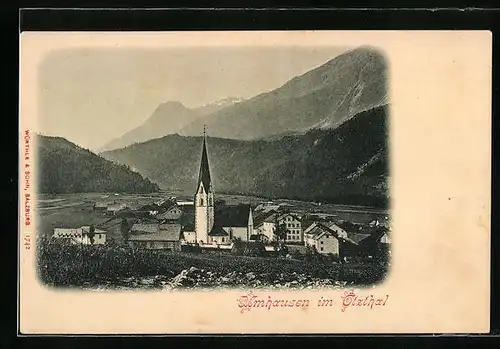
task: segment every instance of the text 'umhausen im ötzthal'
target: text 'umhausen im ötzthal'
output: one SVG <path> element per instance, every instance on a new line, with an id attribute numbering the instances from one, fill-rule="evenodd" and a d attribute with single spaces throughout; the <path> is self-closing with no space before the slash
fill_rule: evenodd
<path id="1" fill-rule="evenodd" d="M 315 300 L 302 298 L 298 299 L 284 299 L 274 298 L 270 295 L 264 296 L 258 296 L 252 293 L 240 296 L 237 301 L 241 313 L 255 309 L 259 310 L 284 309 L 296 309 L 312 307 L 338 307 L 343 313 L 349 308 L 362 308 L 372 310 L 375 308 L 386 306 L 389 296 L 390 295 L 376 296 L 372 294 L 364 295 L 359 295 L 354 291 L 345 291 L 343 295 L 338 299 L 321 296 Z"/>

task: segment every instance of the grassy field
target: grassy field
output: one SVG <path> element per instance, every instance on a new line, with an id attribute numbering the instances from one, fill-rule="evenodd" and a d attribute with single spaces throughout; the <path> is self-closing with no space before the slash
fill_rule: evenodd
<path id="1" fill-rule="evenodd" d="M 271 284 L 277 280 L 284 282 L 297 282 L 298 278 L 308 279 L 312 278 L 341 281 L 362 286 L 377 283 L 384 278 L 388 266 L 383 262 L 361 263 L 352 263 L 346 264 L 327 262 L 311 262 L 274 258 L 238 256 L 230 253 L 208 252 L 197 254 L 182 252 L 135 250 L 123 247 L 119 248 L 83 246 L 59 246 L 41 242 L 39 257 L 39 274 L 41 281 L 45 284 L 57 287 L 76 287 L 90 284 L 96 286 L 108 283 L 115 283 L 124 278 L 144 278 L 162 276 L 168 279 L 173 278 L 180 273 L 193 267 L 215 277 L 206 282 L 217 286 L 217 276 L 222 277 L 233 274 L 244 275 L 251 273 L 263 284 Z M 235 281 L 236 287 L 239 281 Z"/>
<path id="2" fill-rule="evenodd" d="M 116 196 L 108 194 L 90 193 L 86 194 L 45 195 L 39 196 L 39 202 L 37 203 L 38 213 L 36 217 L 36 223 L 38 234 L 46 236 L 51 236 L 55 227 L 66 228 L 75 228 L 84 225 L 98 225 L 110 220 L 112 217 L 106 215 L 102 212 L 97 211 L 93 211 L 90 202 L 95 201 L 115 202 L 118 203 L 145 205 L 159 200 L 161 197 L 153 195 L 120 195 Z M 115 225 L 108 229 L 106 228 L 108 238 L 119 240 L 123 239 L 119 230 L 119 225 Z"/>

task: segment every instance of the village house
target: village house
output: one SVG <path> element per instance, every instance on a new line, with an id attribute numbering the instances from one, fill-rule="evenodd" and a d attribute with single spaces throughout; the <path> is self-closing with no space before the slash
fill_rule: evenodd
<path id="1" fill-rule="evenodd" d="M 266 235 L 257 233 L 258 234 L 252 234 L 250 237 L 249 241 L 252 242 L 261 242 L 267 244 L 271 242 L 272 240 L 267 236 Z"/>
<path id="2" fill-rule="evenodd" d="M 105 212 L 107 210 L 108 204 L 109 203 L 103 202 L 96 202 L 93 207 L 95 212 L 96 211 Z"/>
<path id="3" fill-rule="evenodd" d="M 343 258 L 343 257 L 355 255 L 357 251 L 357 243 L 347 237 L 347 233 L 334 224 L 329 224 L 333 227 L 331 228 L 322 223 L 316 223 L 307 233 L 306 246 L 314 247 L 317 252 L 321 254 L 329 254 Z"/>
<path id="4" fill-rule="evenodd" d="M 261 213 L 266 213 L 271 211 L 275 211 L 275 212 L 279 210 L 280 206 L 279 204 L 276 204 L 270 201 L 268 202 L 260 203 L 255 209 L 254 211 L 257 212 Z"/>
<path id="5" fill-rule="evenodd" d="M 284 225 L 287 231 L 285 241 L 288 242 L 294 242 L 299 243 L 297 242 L 303 243 L 304 239 L 303 234 L 301 221 L 300 217 L 296 214 L 292 213 L 286 213 L 281 215 L 277 219 L 278 225 Z"/>
<path id="6" fill-rule="evenodd" d="M 106 231 L 89 226 L 84 226 L 77 228 L 54 228 L 53 239 L 58 240 L 63 240 L 71 244 L 88 245 L 102 245 L 106 244 Z"/>
<path id="7" fill-rule="evenodd" d="M 182 215 L 183 212 L 180 206 L 174 205 L 163 212 L 156 215 L 156 218 L 161 221 L 176 221 L 180 219 Z"/>
<path id="8" fill-rule="evenodd" d="M 384 227 L 378 227 L 378 229 L 365 238 L 359 242 L 359 255 L 368 256 L 376 256 L 382 253 L 389 252 L 389 247 L 391 243 L 390 232 Z"/>
<path id="9" fill-rule="evenodd" d="M 151 216 L 155 216 L 158 214 L 159 208 L 157 205 L 153 204 L 146 204 L 148 205 L 144 205 L 137 209 L 137 211 L 143 213 L 147 214 Z"/>
<path id="10" fill-rule="evenodd" d="M 110 204 L 107 206 L 106 213 L 108 215 L 115 215 L 127 208 L 127 206 L 123 204 L 119 204 L 115 203 L 114 204 Z"/>
<path id="11" fill-rule="evenodd" d="M 182 241 L 181 225 L 176 223 L 169 223 L 167 224 L 157 224 L 155 231 L 143 232 L 145 233 L 131 235 L 128 240 L 128 245 L 135 248 L 156 249 L 154 250 L 162 249 L 160 250 L 181 251 L 181 239 Z M 154 230 L 149 225 L 148 229 Z"/>
<path id="12" fill-rule="evenodd" d="M 130 234 L 138 234 L 153 233 L 157 232 L 159 228 L 159 224 L 156 222 L 140 222 L 138 223 L 134 223 L 131 228 L 130 230 Z"/>
<path id="13" fill-rule="evenodd" d="M 254 233 L 257 234 L 266 236 L 267 240 L 272 241 L 275 239 L 276 222 L 277 214 L 274 210 L 269 211 L 260 211 L 255 214 L 254 223 Z"/>

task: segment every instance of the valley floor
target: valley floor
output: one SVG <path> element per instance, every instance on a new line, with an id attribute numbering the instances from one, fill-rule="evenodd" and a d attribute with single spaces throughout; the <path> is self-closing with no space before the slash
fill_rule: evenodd
<path id="1" fill-rule="evenodd" d="M 76 287 L 104 289 L 110 288 L 127 289 L 166 289 L 170 290 L 192 288 L 267 288 L 271 289 L 292 288 L 302 289 L 327 287 L 332 288 L 348 285 L 364 286 L 373 285 L 383 280 L 389 267 L 388 260 L 378 260 L 344 263 L 313 260 L 309 261 L 289 259 L 278 257 L 253 257 L 233 255 L 229 252 L 204 251 L 199 254 L 183 252 L 136 250 L 120 245 L 123 239 L 118 218 L 93 210 L 92 202 L 103 200 L 126 204 L 145 205 L 167 198 L 172 194 L 158 193 L 147 195 L 124 195 L 85 193 L 86 194 L 38 195 L 36 222 L 38 241 L 38 259 L 39 275 L 43 283 L 55 287 Z M 93 224 L 97 226 L 105 224 L 109 246 L 67 246 L 63 248 L 47 243 L 56 227 L 76 227 Z M 296 210 L 326 212 L 338 218 L 365 224 L 376 219 L 382 220 L 388 215 L 387 211 L 364 207 L 325 205 L 287 200 Z M 244 203 L 257 203 L 263 200 L 235 195 L 217 195 L 229 204 Z M 178 199 L 191 199 L 178 195 Z"/>

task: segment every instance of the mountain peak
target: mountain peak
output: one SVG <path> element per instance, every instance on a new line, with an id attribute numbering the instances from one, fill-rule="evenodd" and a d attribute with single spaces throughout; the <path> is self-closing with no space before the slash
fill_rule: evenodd
<path id="1" fill-rule="evenodd" d="M 224 98 L 213 102 L 206 105 L 207 106 L 227 106 L 238 103 L 239 103 L 245 100 L 242 98 L 229 96 L 229 97 Z"/>
<path id="2" fill-rule="evenodd" d="M 272 91 L 260 94 L 241 103 L 234 104 L 212 113 L 202 120 L 196 120 L 181 130 L 181 134 L 186 135 L 200 134 L 204 123 L 213 131 L 212 135 L 217 137 L 243 139 L 247 140 L 271 136 L 287 132 L 303 132 L 315 127 L 335 128 L 361 112 L 387 103 L 387 63 L 384 56 L 379 49 L 371 46 L 360 46 L 337 56 L 320 66 L 290 80 L 280 87 Z"/>

